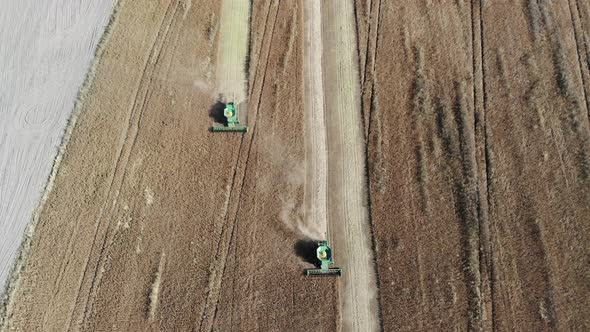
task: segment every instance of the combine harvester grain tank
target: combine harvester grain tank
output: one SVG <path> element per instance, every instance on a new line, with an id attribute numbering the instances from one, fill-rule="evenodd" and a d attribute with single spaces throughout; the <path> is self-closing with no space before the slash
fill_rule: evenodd
<path id="1" fill-rule="evenodd" d="M 247 132 L 249 127 L 245 126 L 239 126 L 240 121 L 239 120 L 238 109 L 234 102 L 228 102 L 225 107 L 223 113 L 226 123 L 222 126 L 213 126 L 211 131 L 218 132 Z"/>
<path id="2" fill-rule="evenodd" d="M 306 269 L 305 272 L 306 276 L 336 276 L 338 277 L 342 275 L 342 269 L 338 267 L 330 267 L 334 264 L 333 260 L 332 251 L 328 244 L 327 235 L 326 240 L 322 240 L 318 241 L 318 246 L 316 250 L 316 256 L 320 263 L 318 267 L 313 269 Z"/>

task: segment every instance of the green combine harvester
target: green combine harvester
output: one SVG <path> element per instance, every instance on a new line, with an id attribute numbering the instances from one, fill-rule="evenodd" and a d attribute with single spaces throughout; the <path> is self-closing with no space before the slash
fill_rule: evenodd
<path id="1" fill-rule="evenodd" d="M 215 126 L 211 128 L 215 132 L 248 132 L 248 126 L 239 126 L 238 124 L 240 123 L 238 115 L 237 108 L 233 102 L 228 102 L 225 107 L 223 113 L 226 120 L 226 126 Z"/>
<path id="2" fill-rule="evenodd" d="M 319 268 L 311 269 L 306 269 L 305 272 L 306 276 L 338 276 L 338 277 L 342 275 L 342 269 L 337 267 L 329 267 L 334 263 L 332 259 L 332 253 L 327 240 L 318 240 L 318 246 L 316 250 L 316 254 L 317 258 L 320 262 Z"/>

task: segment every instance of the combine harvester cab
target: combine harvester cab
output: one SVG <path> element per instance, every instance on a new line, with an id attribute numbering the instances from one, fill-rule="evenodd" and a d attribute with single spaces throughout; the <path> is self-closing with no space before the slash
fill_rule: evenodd
<path id="1" fill-rule="evenodd" d="M 316 254 L 317 258 L 320 262 L 320 267 L 313 269 L 306 269 L 305 272 L 306 276 L 336 276 L 338 277 L 342 275 L 342 269 L 337 267 L 330 267 L 333 263 L 332 257 L 332 253 L 327 241 L 318 241 L 318 247 L 316 250 Z"/>
<path id="2" fill-rule="evenodd" d="M 226 126 L 213 126 L 211 131 L 218 132 L 248 132 L 248 126 L 239 126 L 240 121 L 239 120 L 237 108 L 233 101 L 226 104 L 224 111 L 224 116 L 226 120 Z"/>

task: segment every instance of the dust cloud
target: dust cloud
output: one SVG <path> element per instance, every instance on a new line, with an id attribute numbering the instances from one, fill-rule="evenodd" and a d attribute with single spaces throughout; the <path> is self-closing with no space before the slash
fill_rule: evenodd
<path id="1" fill-rule="evenodd" d="M 305 161 L 297 160 L 290 151 L 289 145 L 284 143 L 277 136 L 272 136 L 264 139 L 263 144 L 267 161 L 273 165 L 272 169 L 280 169 L 282 174 L 277 175 L 281 178 L 285 179 L 284 188 L 279 195 L 281 206 L 278 219 L 286 228 L 295 233 L 297 237 L 314 240 L 323 238 L 326 225 L 326 220 L 314 220 L 306 217 L 309 211 L 306 211 L 303 200 L 296 194 L 306 189 L 306 166 Z M 271 188 L 271 174 L 267 174 L 259 179 L 263 187 L 267 188 Z"/>
<path id="2" fill-rule="evenodd" d="M 301 205 L 296 204 L 296 200 L 291 198 L 283 202 L 281 211 L 279 215 L 279 219 L 287 228 L 296 233 L 299 237 L 309 239 L 320 239 L 324 237 L 323 230 L 326 228 L 319 223 L 313 223 L 304 217 L 304 210 Z"/>

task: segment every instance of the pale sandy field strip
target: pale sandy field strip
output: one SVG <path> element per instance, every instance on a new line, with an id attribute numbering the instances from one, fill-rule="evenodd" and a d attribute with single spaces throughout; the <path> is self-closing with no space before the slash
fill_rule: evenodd
<path id="1" fill-rule="evenodd" d="M 352 331 L 369 331 L 378 329 L 378 308 L 376 292 L 376 283 L 368 217 L 366 189 L 364 185 L 365 166 L 364 161 L 360 106 L 360 91 L 356 52 L 356 35 L 354 29 L 354 10 L 352 1 L 324 1 L 322 8 L 323 61 L 325 104 L 328 144 L 328 185 L 329 229 L 336 260 L 344 270 L 341 286 L 341 306 L 344 329 Z"/>
<path id="2" fill-rule="evenodd" d="M 317 225 L 322 232 L 326 232 L 327 222 L 327 154 L 326 129 L 324 107 L 322 58 L 321 13 L 321 3 L 313 0 L 304 0 L 304 45 L 303 49 L 304 55 L 303 69 L 304 73 L 305 119 L 305 171 L 306 175 L 305 182 L 305 225 Z M 323 238 L 325 234 L 318 234 Z"/>
<path id="3" fill-rule="evenodd" d="M 248 45 L 250 2 L 247 0 L 222 0 L 219 28 L 220 32 L 219 38 L 217 66 L 216 70 L 217 90 L 218 95 L 222 96 L 223 101 L 240 103 L 246 101 L 246 71 L 244 67 L 248 52 Z"/>
<path id="4" fill-rule="evenodd" d="M 0 296 L 4 291 L 5 284 L 24 232 L 41 197 L 58 150 L 67 121 L 74 108 L 76 97 L 90 66 L 95 50 L 112 10 L 114 0 L 50 0 L 44 1 L 24 0 L 2 1 L 0 16 L 0 72 L 2 76 L 0 86 Z"/>

